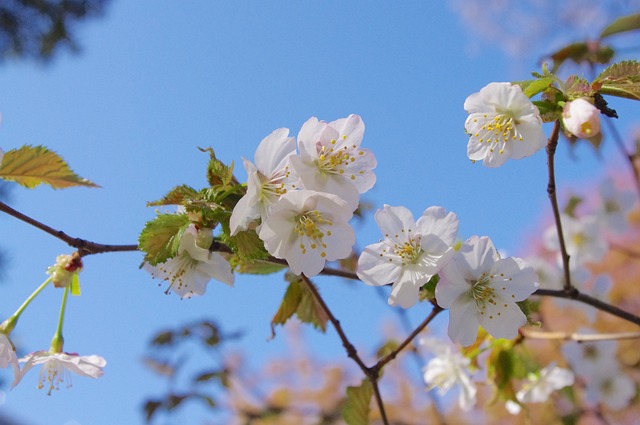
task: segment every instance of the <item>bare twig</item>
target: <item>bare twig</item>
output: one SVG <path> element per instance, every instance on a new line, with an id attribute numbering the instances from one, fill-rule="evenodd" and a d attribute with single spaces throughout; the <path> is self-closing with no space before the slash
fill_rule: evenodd
<path id="1" fill-rule="evenodd" d="M 545 332 L 537 331 L 526 328 L 521 328 L 520 332 L 525 338 L 532 339 L 561 340 L 563 341 L 588 342 L 614 340 L 640 339 L 640 332 L 605 333 L 597 334 L 584 334 L 561 332 Z"/>
<path id="2" fill-rule="evenodd" d="M 570 291 L 562 290 L 539 289 L 532 295 L 550 296 L 554 297 L 572 299 L 592 306 L 596 308 L 635 324 L 640 325 L 640 317 L 598 299 L 582 293 L 574 287 Z"/>
<path id="3" fill-rule="evenodd" d="M 108 252 L 115 252 L 138 251 L 138 245 L 112 245 L 97 243 L 78 238 L 71 237 L 62 231 L 56 230 L 51 227 L 32 218 L 10 207 L 6 204 L 0 201 L 0 211 L 1 211 L 37 228 L 61 240 L 77 250 L 80 256 L 84 256 L 89 255 Z"/>
<path id="4" fill-rule="evenodd" d="M 561 253 L 565 280 L 564 285 L 564 289 L 568 294 L 572 289 L 569 265 L 569 256 L 566 247 L 563 233 L 559 208 L 556 193 L 555 173 L 554 164 L 554 157 L 558 142 L 560 127 L 560 121 L 556 121 L 551 135 L 549 138 L 546 148 L 548 163 L 548 178 L 547 192 L 552 206 Z"/>
<path id="5" fill-rule="evenodd" d="M 606 122 L 613 139 L 620 153 L 624 156 L 628 163 L 634 177 L 634 182 L 638 196 L 640 197 L 640 172 L 636 164 L 636 153 L 630 153 L 625 146 L 623 141 L 616 127 L 611 118 L 607 118 L 603 120 Z"/>

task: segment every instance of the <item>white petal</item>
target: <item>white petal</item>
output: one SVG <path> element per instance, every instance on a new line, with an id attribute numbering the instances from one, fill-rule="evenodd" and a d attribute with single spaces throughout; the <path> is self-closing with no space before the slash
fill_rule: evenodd
<path id="1" fill-rule="evenodd" d="M 463 295 L 455 299 L 449 310 L 449 317 L 448 334 L 452 341 L 457 342 L 464 346 L 468 346 L 474 343 L 476 339 L 479 325 L 477 317 L 479 316 L 476 306 L 472 299 L 467 298 Z"/>

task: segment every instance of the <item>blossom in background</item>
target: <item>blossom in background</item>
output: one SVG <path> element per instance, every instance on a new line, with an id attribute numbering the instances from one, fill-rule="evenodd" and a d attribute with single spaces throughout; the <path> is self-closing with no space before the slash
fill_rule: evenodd
<path id="1" fill-rule="evenodd" d="M 598 220 L 595 215 L 587 215 L 579 217 L 573 217 L 566 214 L 561 214 L 561 221 L 563 229 L 565 246 L 572 262 L 571 266 L 581 265 L 587 262 L 596 262 L 601 260 L 608 251 L 608 242 L 602 237 Z M 557 251 L 558 262 L 561 262 L 560 247 L 556 226 L 554 224 L 547 229 L 542 236 L 546 249 Z"/>
<path id="2" fill-rule="evenodd" d="M 73 353 L 53 353 L 46 351 L 39 351 L 30 354 L 20 359 L 20 362 L 25 363 L 23 369 L 13 382 L 12 387 L 16 386 L 33 366 L 41 364 L 42 368 L 39 377 L 38 384 L 38 388 L 41 389 L 48 385 L 48 395 L 50 395 L 52 390 L 58 390 L 61 383 L 66 382 L 67 387 L 71 387 L 71 376 L 69 372 L 75 373 L 79 375 L 94 378 L 99 378 L 104 374 L 103 369 L 106 364 L 105 359 L 97 355 L 83 356 Z"/>
<path id="3" fill-rule="evenodd" d="M 254 157 L 255 165 L 244 158 L 244 164 L 248 177 L 246 194 L 237 202 L 230 219 L 230 228 L 232 236 L 241 230 L 246 230 L 251 222 L 259 219 L 264 220 L 273 205 L 279 198 L 283 194 L 290 190 L 295 189 L 297 180 L 289 165 L 289 157 L 295 153 L 296 149 L 295 138 L 289 136 L 289 129 L 281 128 L 274 131 L 268 136 L 262 140 L 257 149 Z"/>
<path id="4" fill-rule="evenodd" d="M 566 103 L 563 109 L 562 116 L 563 125 L 566 130 L 579 138 L 585 139 L 596 136 L 600 133 L 600 111 L 590 102 L 584 98 L 580 98 Z"/>
<path id="5" fill-rule="evenodd" d="M 336 195 L 308 190 L 299 190 L 285 193 L 274 207 L 259 231 L 259 236 L 263 241 L 268 252 L 275 257 L 286 260 L 292 272 L 298 275 L 302 273 L 309 277 L 317 275 L 324 267 L 326 262 L 348 257 L 355 242 L 355 233 L 348 223 L 353 214 L 350 206 Z"/>
<path id="6" fill-rule="evenodd" d="M 470 136 L 467 148 L 468 156 L 473 162 L 482 160 L 484 165 L 490 167 L 498 167 L 505 163 L 509 158 L 518 159 L 529 156 L 544 147 L 546 143 L 546 138 L 542 128 L 542 121 L 538 109 L 522 91 L 518 85 L 504 83 L 491 83 L 467 98 L 464 104 L 464 108 L 470 115 L 466 118 L 465 129 Z"/>
<path id="7" fill-rule="evenodd" d="M 627 407 L 636 394 L 636 387 L 635 383 L 631 377 L 621 371 L 617 371 L 617 373 L 586 378 L 586 390 L 585 397 L 586 401 L 594 405 L 602 403 L 614 410 L 620 410 Z"/>
<path id="8" fill-rule="evenodd" d="M 20 371 L 17 357 L 15 349 L 8 336 L 4 333 L 0 333 L 0 368 L 4 369 L 11 366 L 14 372 L 14 376 L 18 378 Z"/>
<path id="9" fill-rule="evenodd" d="M 321 121 L 314 117 L 308 120 L 302 127 L 298 136 L 298 146 L 299 154 L 291 157 L 291 162 L 305 189 L 335 194 L 345 200 L 353 212 L 357 208 L 359 201 L 359 195 L 369 190 L 374 185 L 376 178 L 372 170 L 376 167 L 376 159 L 371 151 L 360 147 L 361 142 L 364 132 L 364 124 L 359 115 L 352 115 L 329 123 Z"/>
<path id="10" fill-rule="evenodd" d="M 607 230 L 611 230 L 620 234 L 625 232 L 628 227 L 628 215 L 632 209 L 635 203 L 635 196 L 633 192 L 629 190 L 618 190 L 615 186 L 613 180 L 609 178 L 603 181 L 599 187 L 600 202 L 598 211 L 595 213 L 601 223 Z"/>
<path id="11" fill-rule="evenodd" d="M 570 370 L 558 367 L 553 363 L 540 370 L 538 374 L 529 374 L 527 382 L 523 385 L 522 389 L 517 392 L 516 396 L 519 401 L 523 403 L 540 403 L 546 401 L 553 391 L 561 389 L 567 386 L 573 385 L 575 378 L 574 374 Z"/>
<path id="12" fill-rule="evenodd" d="M 213 278 L 228 285 L 233 285 L 234 277 L 231 271 L 231 267 L 227 260 L 220 254 L 216 252 L 211 252 L 197 244 L 198 236 L 198 231 L 192 223 L 184 232 L 181 239 L 177 255 L 164 262 L 153 266 L 146 262 L 144 268 L 155 278 L 170 282 L 167 292 L 171 291 L 183 298 L 190 298 L 196 295 L 201 295 L 205 292 L 207 283 Z M 210 240 L 212 238 L 202 238 Z"/>
<path id="13" fill-rule="evenodd" d="M 518 328 L 526 323 L 526 317 L 515 302 L 526 300 L 538 288 L 536 272 L 523 259 L 511 257 L 500 259 L 492 242 L 488 237 L 473 236 L 464 242 L 455 256 L 439 273 L 440 279 L 436 287 L 436 298 L 439 305 L 449 309 L 449 318 L 448 335 L 454 341 L 466 346 L 471 345 L 475 340 L 480 325 L 495 338 L 514 338 L 517 334 Z"/>
<path id="14" fill-rule="evenodd" d="M 459 390 L 458 402 L 461 409 L 467 411 L 475 405 L 477 389 L 471 378 L 470 368 L 471 360 L 458 352 L 454 352 L 451 346 L 431 338 L 427 338 L 420 341 L 420 344 L 426 347 L 434 353 L 436 357 L 430 360 L 424 368 L 423 378 L 429 389 L 438 388 L 438 392 L 441 396 L 445 394 L 456 385 Z"/>
<path id="15" fill-rule="evenodd" d="M 432 278 L 455 253 L 452 248 L 458 229 L 458 220 L 456 214 L 446 211 L 441 207 L 428 207 L 416 222 L 412 214 L 407 208 L 384 205 L 383 209 L 376 211 L 375 219 L 384 236 L 381 242 L 367 246 L 359 257 L 357 271 L 358 276 L 365 284 L 380 286 L 393 283 L 389 304 L 409 308 L 419 300 L 419 289 Z"/>
<path id="16" fill-rule="evenodd" d="M 599 375 L 612 376 L 616 374 L 619 369 L 619 364 L 616 356 L 617 348 L 617 343 L 614 339 L 605 341 L 587 342 L 568 342 L 563 345 L 562 352 L 565 358 L 569 363 L 574 371 L 580 376 L 588 378 L 594 378 Z M 578 332 L 580 334 L 590 334 L 594 332 L 582 327 Z"/>

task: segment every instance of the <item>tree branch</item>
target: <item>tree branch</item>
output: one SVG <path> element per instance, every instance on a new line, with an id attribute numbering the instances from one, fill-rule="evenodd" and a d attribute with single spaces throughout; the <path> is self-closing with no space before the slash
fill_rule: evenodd
<path id="1" fill-rule="evenodd" d="M 520 334 L 526 338 L 531 339 L 561 340 L 563 341 L 588 342 L 612 340 L 636 339 L 640 339 L 640 332 L 605 333 L 599 334 L 584 334 L 561 332 L 542 332 L 533 330 L 526 328 L 520 328 Z"/>
<path id="2" fill-rule="evenodd" d="M 89 255 L 108 252 L 138 251 L 138 245 L 112 245 L 97 243 L 78 238 L 71 237 L 64 232 L 57 230 L 26 215 L 12 208 L 6 204 L 0 201 L 0 211 L 1 211 L 41 230 L 61 240 L 77 250 L 80 256 L 84 256 Z"/>
<path id="3" fill-rule="evenodd" d="M 563 290 L 538 289 L 533 295 L 548 296 L 575 300 L 592 306 L 596 308 L 640 326 L 640 317 L 614 306 L 595 298 L 580 292 L 577 288 L 572 288 L 569 291 Z"/>
<path id="4" fill-rule="evenodd" d="M 555 122 L 554 127 L 546 148 L 548 163 L 548 179 L 547 192 L 551 203 L 556 226 L 562 259 L 565 280 L 564 285 L 565 291 L 571 291 L 572 288 L 569 265 L 569 256 L 567 252 L 563 233 L 559 208 L 556 193 L 555 173 L 554 164 L 554 157 L 558 142 L 560 127 L 560 120 Z"/>

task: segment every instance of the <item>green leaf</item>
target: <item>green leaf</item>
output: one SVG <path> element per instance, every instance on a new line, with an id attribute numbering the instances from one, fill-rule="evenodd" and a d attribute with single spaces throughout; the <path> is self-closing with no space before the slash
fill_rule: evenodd
<path id="1" fill-rule="evenodd" d="M 592 64 L 606 64 L 610 62 L 615 52 L 611 47 L 600 44 L 595 44 L 592 42 L 576 42 L 565 46 L 551 54 L 550 57 L 553 61 L 553 72 L 556 72 L 562 64 L 569 60 L 577 64 L 585 63 Z"/>
<path id="2" fill-rule="evenodd" d="M 371 399 L 373 395 L 373 386 L 369 380 L 365 379 L 359 387 L 350 386 L 346 388 L 347 399 L 342 411 L 342 417 L 348 425 L 369 425 L 369 415 Z"/>
<path id="3" fill-rule="evenodd" d="M 624 61 L 612 65 L 606 69 L 596 78 L 592 84 L 593 88 L 603 95 L 610 95 L 635 100 L 640 100 L 640 63 L 636 61 Z"/>
<path id="4" fill-rule="evenodd" d="M 388 340 L 378 349 L 376 353 L 376 358 L 381 359 L 393 352 L 399 347 L 399 342 L 395 340 Z"/>
<path id="5" fill-rule="evenodd" d="M 324 332 L 326 331 L 326 325 L 328 321 L 328 317 L 322 307 L 317 301 L 313 294 L 299 276 L 287 272 L 286 277 L 290 282 L 282 302 L 271 323 L 272 333 L 273 338 L 275 335 L 275 326 L 279 324 L 283 325 L 295 314 L 304 323 L 310 323 L 316 328 Z"/>
<path id="6" fill-rule="evenodd" d="M 213 150 L 210 146 L 209 148 L 198 148 L 203 152 L 209 152 L 210 156 L 210 159 L 207 172 L 207 179 L 211 187 L 220 186 L 238 185 L 238 183 L 233 175 L 233 163 L 229 167 L 221 161 L 217 159 Z"/>
<path id="7" fill-rule="evenodd" d="M 177 253 L 182 235 L 190 222 L 188 217 L 184 214 L 160 214 L 153 220 L 147 222 L 139 237 L 139 248 L 146 253 L 144 260 L 153 265 L 163 262 L 172 257 Z"/>
<path id="8" fill-rule="evenodd" d="M 551 77 L 544 77 L 539 79 L 521 82 L 517 83 L 522 88 L 525 95 L 530 98 L 546 90 L 551 87 L 556 80 Z"/>
<path id="9" fill-rule="evenodd" d="M 4 154 L 0 167 L 0 178 L 15 182 L 29 189 L 36 187 L 41 184 L 47 184 L 56 189 L 66 188 L 75 186 L 96 187 L 100 187 L 89 180 L 80 177 L 73 172 L 68 165 L 59 155 L 43 146 L 31 146 L 25 145 L 18 149 L 9 150 Z"/>
<path id="10" fill-rule="evenodd" d="M 281 304 L 271 321 L 272 337 L 275 337 L 275 325 L 284 325 L 296 312 L 302 300 L 302 290 L 299 282 L 291 282 L 284 296 Z"/>
<path id="11" fill-rule="evenodd" d="M 624 32 L 640 29 L 640 14 L 631 14 L 633 15 L 624 16 L 617 19 L 603 30 L 599 38 L 604 38 L 612 35 Z"/>
<path id="12" fill-rule="evenodd" d="M 263 260 L 269 258 L 269 254 L 264 247 L 264 242 L 260 239 L 255 231 L 251 230 L 244 231 L 241 231 L 227 239 L 234 252 L 239 258 L 240 261 L 245 262 L 251 262 L 254 260 Z"/>
<path id="13" fill-rule="evenodd" d="M 148 202 L 147 206 L 175 205 L 182 205 L 185 201 L 193 199 L 198 196 L 198 192 L 194 189 L 189 186 L 185 185 L 181 185 L 174 188 L 161 199 L 156 201 Z"/>

